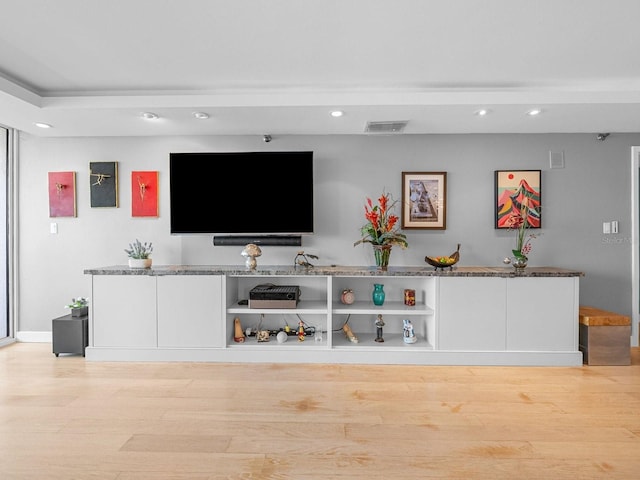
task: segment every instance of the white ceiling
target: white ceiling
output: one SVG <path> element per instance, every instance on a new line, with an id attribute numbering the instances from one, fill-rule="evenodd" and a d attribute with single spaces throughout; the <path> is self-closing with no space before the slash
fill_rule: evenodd
<path id="1" fill-rule="evenodd" d="M 367 121 L 408 121 L 404 134 L 454 133 L 640 132 L 640 0 L 287 0 L 1 0 L 0 5 L 0 123 L 39 136 L 218 135 L 364 134 Z M 154 121 L 142 120 L 140 112 L 153 111 L 162 117 Z M 544 114 L 529 118 L 524 112 L 536 106 Z M 192 115 L 196 110 L 210 114 L 208 120 L 197 120 Z M 337 107 L 346 115 L 333 119 L 328 113 Z M 47 122 L 54 127 L 46 130 L 35 127 L 34 122 Z M 483 118 L 473 114 L 481 107 L 492 111 Z"/>

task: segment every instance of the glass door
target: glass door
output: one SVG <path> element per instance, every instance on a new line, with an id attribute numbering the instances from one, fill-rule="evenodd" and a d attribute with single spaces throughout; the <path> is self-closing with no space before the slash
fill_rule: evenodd
<path id="1" fill-rule="evenodd" d="M 10 135 L 11 130 L 0 126 L 0 345 L 12 342 L 14 334 L 10 319 L 10 276 L 10 241 L 9 236 L 10 228 L 8 220 L 10 218 L 9 211 L 9 207 L 11 204 L 9 193 L 10 177 L 9 170 L 12 148 L 12 139 Z"/>

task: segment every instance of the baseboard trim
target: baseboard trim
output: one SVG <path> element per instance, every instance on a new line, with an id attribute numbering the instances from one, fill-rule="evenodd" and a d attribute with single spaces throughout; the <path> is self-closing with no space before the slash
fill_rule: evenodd
<path id="1" fill-rule="evenodd" d="M 52 343 L 52 332 L 22 331 L 16 332 L 16 340 L 20 342 L 33 343 Z"/>

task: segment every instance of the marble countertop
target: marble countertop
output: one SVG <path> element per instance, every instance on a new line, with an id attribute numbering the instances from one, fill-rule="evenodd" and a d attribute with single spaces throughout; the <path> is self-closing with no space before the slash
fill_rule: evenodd
<path id="1" fill-rule="evenodd" d="M 516 272 L 515 268 L 511 266 L 498 267 L 480 266 L 457 267 L 436 270 L 433 266 L 405 266 L 391 267 L 386 271 L 377 270 L 376 267 L 358 266 L 319 265 L 312 268 L 289 265 L 260 265 L 254 270 L 248 270 L 244 266 L 228 265 L 154 265 L 150 268 L 131 268 L 126 265 L 109 266 L 85 269 L 83 274 L 100 275 L 135 275 L 154 276 L 177 275 L 228 275 L 267 276 L 299 275 L 306 276 L 377 276 L 382 277 L 405 276 L 477 277 L 565 277 L 584 276 L 584 272 L 554 267 L 527 267 L 521 272 Z"/>

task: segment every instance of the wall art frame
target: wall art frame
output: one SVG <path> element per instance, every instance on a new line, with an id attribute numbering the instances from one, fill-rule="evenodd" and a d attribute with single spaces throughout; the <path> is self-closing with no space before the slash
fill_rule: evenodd
<path id="1" fill-rule="evenodd" d="M 159 213 L 158 208 L 158 171 L 131 171 L 131 196 L 132 217 L 158 217 Z"/>
<path id="2" fill-rule="evenodd" d="M 519 215 L 525 197 L 528 204 L 528 221 L 530 229 L 539 229 L 542 225 L 541 205 L 542 195 L 542 179 L 541 170 L 495 170 L 495 195 L 494 199 L 495 211 L 495 229 L 510 229 L 509 219 L 513 215 Z"/>
<path id="3" fill-rule="evenodd" d="M 446 214 L 447 172 L 402 172 L 402 216 L 401 229 L 423 229 L 446 230 Z"/>
<path id="4" fill-rule="evenodd" d="M 62 172 L 48 172 L 49 217 L 77 217 L 76 188 L 76 172 L 72 171 L 66 171 Z"/>
<path id="5" fill-rule="evenodd" d="M 118 207 L 118 162 L 90 162 L 89 167 L 90 191 L 90 197 L 91 207 Z"/>

